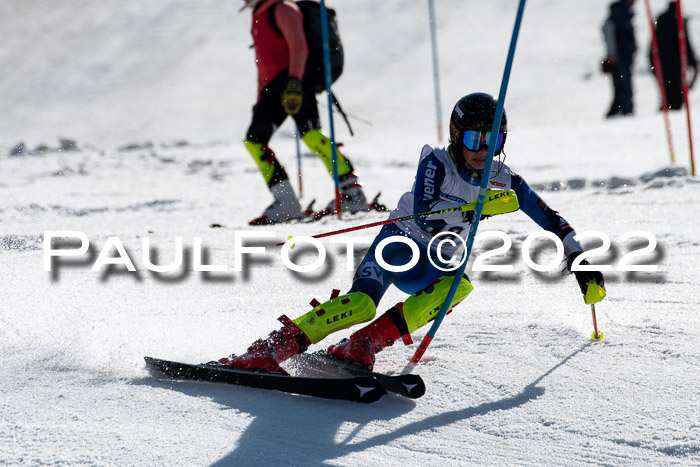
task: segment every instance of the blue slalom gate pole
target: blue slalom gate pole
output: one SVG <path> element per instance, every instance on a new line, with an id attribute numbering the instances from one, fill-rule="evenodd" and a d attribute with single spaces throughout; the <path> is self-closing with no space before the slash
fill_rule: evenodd
<path id="1" fill-rule="evenodd" d="M 341 217 L 341 206 L 337 155 L 337 148 L 334 133 L 334 124 L 332 111 L 333 101 L 332 94 L 330 89 L 331 81 L 331 76 L 330 53 L 328 24 L 327 13 L 324 0 L 320 0 L 320 8 L 322 32 L 324 69 L 325 75 L 326 89 L 328 101 L 330 135 L 332 158 L 332 165 L 335 188 L 335 206 L 338 217 Z"/>
<path id="2" fill-rule="evenodd" d="M 458 287 L 467 265 L 478 226 L 480 220 L 491 170 L 492 162 L 495 151 L 501 120 L 503 113 L 504 103 L 521 22 L 525 5 L 525 0 L 520 0 L 501 85 L 490 136 L 486 161 L 483 171 L 472 223 L 469 232 L 465 251 L 462 257 L 462 262 L 456 272 L 446 298 L 430 329 L 421 342 L 418 348 L 404 369 L 402 373 L 410 373 L 422 357 L 450 308 Z"/>

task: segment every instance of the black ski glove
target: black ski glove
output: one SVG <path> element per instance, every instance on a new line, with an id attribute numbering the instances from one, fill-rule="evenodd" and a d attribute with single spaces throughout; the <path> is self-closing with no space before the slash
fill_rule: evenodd
<path id="1" fill-rule="evenodd" d="M 468 210 L 470 211 L 464 211 L 462 212 L 462 216 L 463 220 L 470 223 L 471 224 L 473 220 L 474 215 L 474 211 L 472 210 Z M 480 221 L 488 218 L 493 216 L 488 216 L 482 214 L 480 220 Z"/>
<path id="2" fill-rule="evenodd" d="M 303 98 L 302 87 L 302 83 L 298 78 L 288 77 L 286 83 L 285 88 L 281 97 L 281 104 L 287 114 L 294 115 L 300 111 Z"/>
<path id="3" fill-rule="evenodd" d="M 588 288 L 588 283 L 593 281 L 602 288 L 604 288 L 604 277 L 600 271 L 573 271 L 573 272 L 581 290 L 582 294 L 586 295 Z M 574 261 L 582 252 L 577 252 L 570 255 L 567 260 L 567 270 L 572 273 L 571 268 Z M 582 265 L 591 265 L 588 261 L 584 259 L 579 263 Z"/>

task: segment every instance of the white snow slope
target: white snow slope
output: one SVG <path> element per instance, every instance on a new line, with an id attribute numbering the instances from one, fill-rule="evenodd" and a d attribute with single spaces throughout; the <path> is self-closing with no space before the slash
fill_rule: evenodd
<path id="1" fill-rule="evenodd" d="M 635 68 L 636 114 L 631 118 L 604 121 L 612 86 L 599 71 L 607 1 L 531 1 L 526 8 L 506 102 L 510 126 L 507 161 L 581 232 L 600 230 L 612 239 L 612 249 L 591 261 L 614 266 L 606 275 L 608 297 L 596 307 L 604 341 L 591 342 L 592 321 L 573 277 L 532 271 L 519 254 L 526 237 L 540 229 L 521 212 L 481 222 L 480 231 L 504 230 L 514 242 L 506 261 L 515 271 L 494 273 L 469 272 L 476 289 L 444 322 L 416 371 L 427 381 L 427 394 L 416 402 L 390 396 L 368 406 L 229 386 L 153 379 L 144 368 L 143 355 L 199 363 L 244 350 L 254 340 L 279 327 L 278 315 L 300 316 L 313 296 L 324 301 L 333 287 L 346 291 L 351 280 L 342 246 L 324 240 L 330 257 L 319 271 L 295 275 L 283 265 L 274 243 L 292 235 L 312 234 L 383 219 L 380 213 L 253 230 L 246 224 L 269 203 L 269 193 L 242 143 L 256 92 L 249 12 L 237 14 L 239 2 L 167 0 L 148 2 L 133 0 L 3 0 L 0 4 L 0 288 L 0 464 L 197 465 L 700 465 L 700 261 L 698 179 L 688 175 L 689 155 L 685 113 L 671 115 L 677 165 L 668 172 L 669 154 L 653 76 L 645 71 L 649 32 L 642 1 L 635 8 L 640 50 Z M 335 87 L 357 133 L 353 139 L 338 119 L 335 133 L 360 174 L 369 196 L 382 191 L 382 201 L 392 207 L 411 185 L 422 144 L 445 144 L 437 140 L 426 1 L 335 2 L 347 54 L 346 71 Z M 517 5 L 515 0 L 472 1 L 442 0 L 437 4 L 444 127 L 455 100 L 472 91 L 498 92 Z M 55 262 L 53 272 L 44 271 L 43 233 L 49 230 L 82 231 L 90 238 L 88 254 Z M 305 202 L 330 200 L 333 184 L 317 159 L 304 153 Z M 620 239 L 625 233 L 647 230 L 659 244 L 635 262 L 659 266 L 657 272 L 622 273 L 616 269 L 623 254 L 646 245 L 645 239 Z M 234 272 L 236 231 L 274 232 L 274 238 L 246 241 L 267 248 Z M 90 270 L 112 235 L 121 241 L 138 271 L 129 273 L 123 265 Z M 156 264 L 171 264 L 178 236 L 184 239 L 185 265 L 170 273 L 151 273 L 144 264 L 142 240 L 149 237 Z M 377 356 L 377 372 L 400 372 L 416 348 L 398 343 Z M 270 143 L 291 174 L 296 173 L 292 125 L 287 121 Z M 195 237 L 200 237 L 208 264 L 225 265 L 228 272 L 194 272 Z M 700 1 L 687 1 L 693 43 L 700 48 Z M 407 296 L 391 288 L 378 308 L 381 313 Z M 538 262 L 545 263 L 555 250 L 542 241 Z M 78 151 L 57 150 L 60 138 L 76 141 Z M 321 348 L 351 333 L 347 329 L 312 347 Z M 692 109 L 700 109 L 700 92 L 691 92 Z M 378 228 L 347 235 L 372 238 Z M 23 155 L 10 155 L 20 141 L 27 147 Z M 694 114 L 694 135 L 700 135 L 700 114 Z M 295 260 L 309 263 L 315 255 L 300 253 Z M 583 242 L 591 249 L 601 243 L 591 237 Z M 484 241 L 477 243 L 474 255 L 486 252 Z M 651 1 L 656 14 L 666 2 Z"/>

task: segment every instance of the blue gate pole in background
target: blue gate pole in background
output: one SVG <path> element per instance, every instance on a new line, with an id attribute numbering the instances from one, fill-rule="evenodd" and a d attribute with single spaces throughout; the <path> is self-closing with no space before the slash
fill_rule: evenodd
<path id="1" fill-rule="evenodd" d="M 330 57 L 329 36 L 327 14 L 324 0 L 320 0 L 320 6 L 323 47 L 323 57 L 326 87 L 328 102 L 330 136 L 332 156 L 332 164 L 335 187 L 335 206 L 338 217 L 341 217 L 341 208 L 337 154 L 337 148 L 335 140 L 333 116 L 332 110 L 333 104 L 333 100 L 330 88 L 331 84 L 331 70 Z"/>

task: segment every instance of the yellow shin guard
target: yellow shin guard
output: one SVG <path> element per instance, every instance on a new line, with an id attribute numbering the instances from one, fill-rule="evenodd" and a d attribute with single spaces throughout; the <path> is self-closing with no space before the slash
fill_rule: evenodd
<path id="1" fill-rule="evenodd" d="M 336 297 L 315 307 L 309 312 L 294 320 L 294 324 L 305 334 L 312 343 L 318 343 L 331 333 L 347 328 L 356 324 L 372 320 L 376 313 L 375 304 L 369 296 L 361 292 L 357 292 Z"/>
<path id="2" fill-rule="evenodd" d="M 446 298 L 454 277 L 443 276 L 431 285 L 417 292 L 406 300 L 403 304 L 403 315 L 407 325 L 410 334 L 426 324 L 436 316 Z M 473 289 L 473 285 L 464 278 L 462 278 L 450 308 L 452 308 L 464 300 Z"/>
<path id="3" fill-rule="evenodd" d="M 328 170 L 329 174 L 333 175 L 332 158 L 332 153 L 330 141 L 319 129 L 314 129 L 303 134 L 302 139 L 307 146 L 321 159 Z M 337 155 L 338 171 L 338 175 L 341 176 L 345 175 L 351 172 L 352 170 L 348 162 L 338 151 Z"/>
<path id="4" fill-rule="evenodd" d="M 253 158 L 264 178 L 265 182 L 269 185 L 275 173 L 275 168 L 274 155 L 271 159 L 269 156 L 273 153 L 270 151 L 265 151 L 262 144 L 253 142 L 249 140 L 245 140 L 243 143 Z"/>

